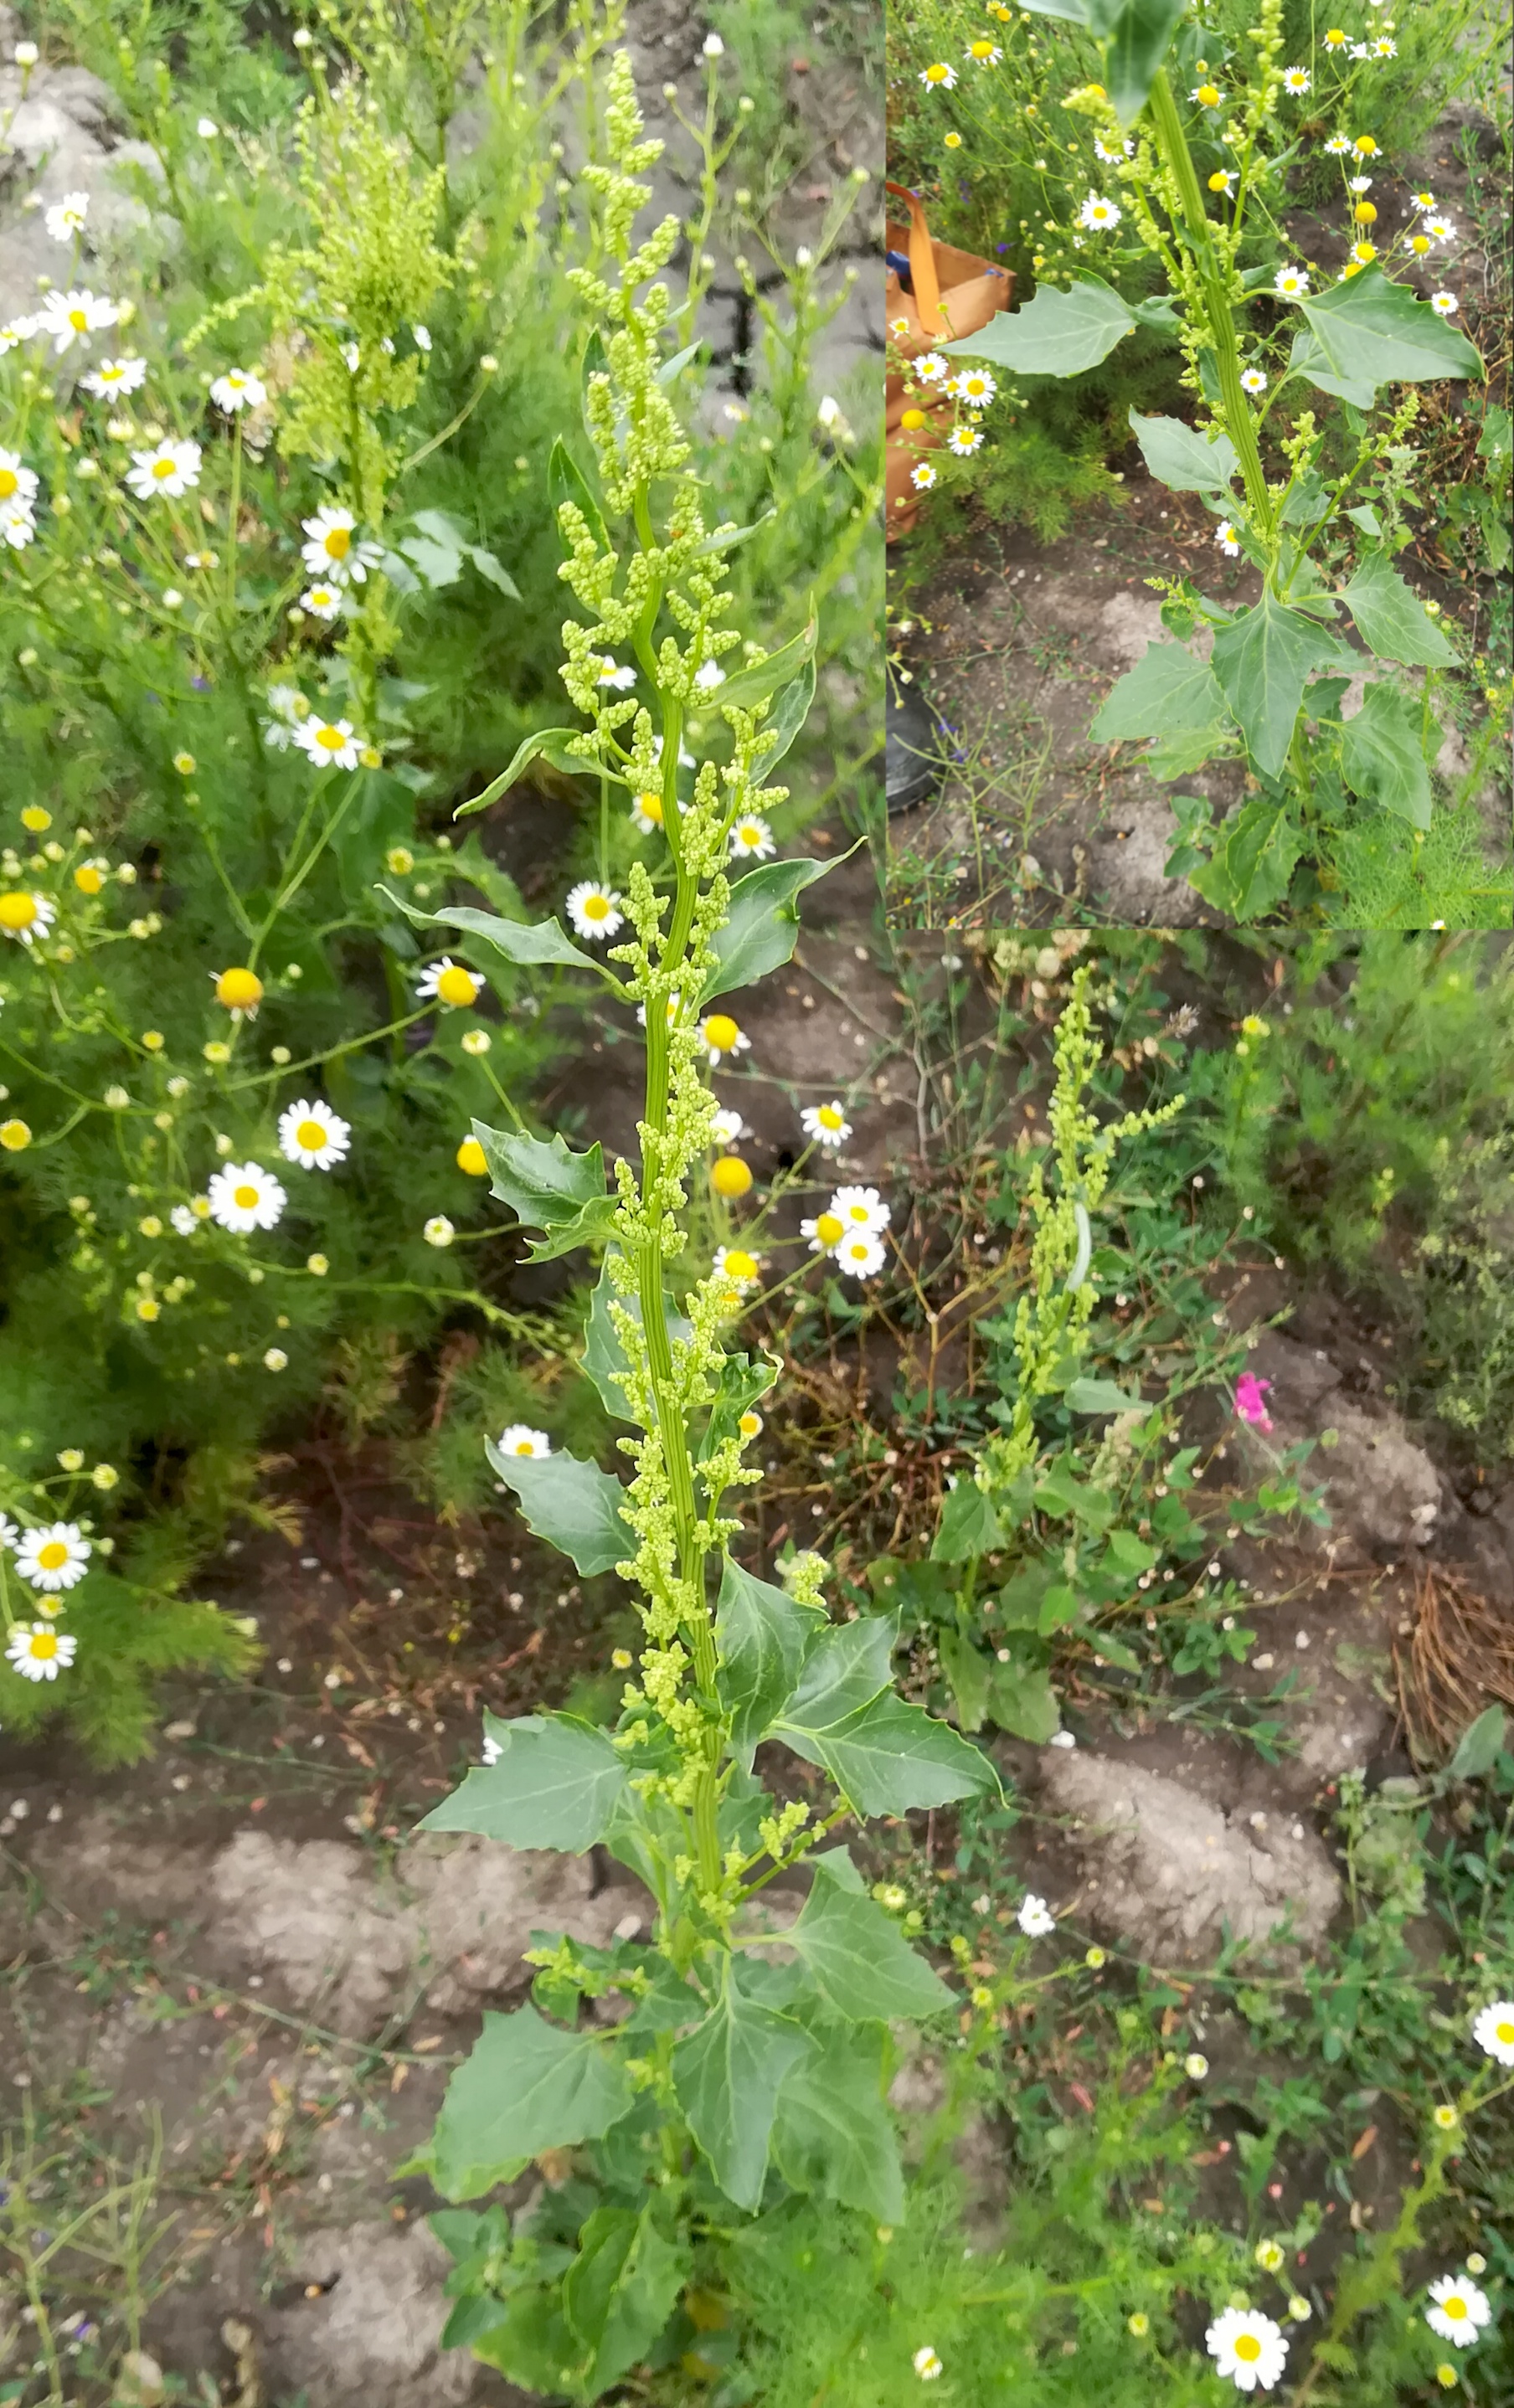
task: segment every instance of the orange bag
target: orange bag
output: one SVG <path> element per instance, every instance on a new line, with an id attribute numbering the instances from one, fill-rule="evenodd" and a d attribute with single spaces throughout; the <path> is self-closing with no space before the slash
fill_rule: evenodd
<path id="1" fill-rule="evenodd" d="M 905 321 L 905 332 L 888 336 L 893 351 L 913 359 L 943 343 L 980 330 L 996 313 L 1008 308 L 1014 290 L 1014 274 L 982 258 L 931 239 L 921 201 L 903 187 L 888 181 L 885 189 L 906 206 L 908 221 L 887 222 L 887 247 L 908 253 L 914 293 L 905 293 L 894 269 L 887 270 L 886 323 L 891 328 Z M 917 461 L 944 443 L 955 412 L 949 397 L 917 393 L 906 404 L 903 376 L 894 370 L 886 380 L 886 538 L 890 542 L 913 527 L 924 496 L 911 483 Z M 906 407 L 925 412 L 925 425 L 906 430 L 901 423 Z"/>

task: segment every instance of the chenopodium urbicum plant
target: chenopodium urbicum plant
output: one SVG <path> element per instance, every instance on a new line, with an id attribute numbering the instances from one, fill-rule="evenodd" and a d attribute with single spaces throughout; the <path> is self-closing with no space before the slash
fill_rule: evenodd
<path id="1" fill-rule="evenodd" d="M 1280 111 L 1306 106 L 1312 64 L 1281 60 L 1281 0 L 1261 0 L 1247 60 L 1211 57 L 1218 35 L 1183 18 L 1183 0 L 1028 0 L 1034 12 L 1084 23 L 1104 42 L 1104 77 L 1067 95 L 1064 105 L 1092 122 L 1103 184 L 1076 206 L 1081 241 L 1116 240 L 1124 222 L 1166 268 L 1169 293 L 1132 304 L 1088 268 L 944 350 L 995 362 L 1019 374 L 1067 376 L 1098 364 L 1138 323 L 1169 329 L 1183 351 L 1182 380 L 1204 413 L 1204 425 L 1131 413 L 1149 473 L 1175 491 L 1198 493 L 1216 519 L 1215 542 L 1262 573 L 1260 599 L 1229 609 L 1181 580 L 1156 579 L 1168 634 L 1113 689 L 1089 731 L 1099 742 L 1156 738 L 1148 766 L 1165 781 L 1223 757 L 1245 760 L 1248 799 L 1218 826 L 1203 797 L 1183 797 L 1169 874 L 1186 876 L 1210 904 L 1243 922 L 1275 914 L 1411 924 L 1494 924 L 1508 880 L 1485 867 L 1466 810 L 1481 755 L 1449 807 L 1435 810 L 1430 772 L 1441 740 L 1433 707 L 1435 676 L 1458 662 L 1447 632 L 1391 564 L 1409 537 L 1403 522 L 1419 398 L 1411 389 L 1375 416 L 1378 389 L 1484 374 L 1479 353 L 1451 322 L 1458 300 L 1447 290 L 1421 301 L 1393 266 L 1424 262 L 1453 232 L 1423 194 L 1401 242 L 1379 247 L 1369 170 L 1378 152 L 1369 122 L 1329 142 L 1341 160 L 1351 251 L 1334 282 L 1290 257 L 1241 272 L 1237 258 L 1249 218 L 1275 219 L 1304 136 L 1282 133 Z M 1322 425 L 1309 408 L 1280 423 L 1279 394 L 1302 383 L 1340 404 L 1339 424 Z M 1365 666 L 1373 670 L 1359 713 L 1341 720 L 1346 686 Z M 1334 630 L 1344 603 L 1368 652 L 1363 657 Z M 1186 642 L 1200 628 L 1212 632 L 1211 655 L 1198 659 Z M 1420 694 L 1400 674 L 1407 666 L 1425 672 Z M 1269 322 L 1253 332 L 1247 318 L 1262 304 Z"/>
<path id="2" fill-rule="evenodd" d="M 612 1730 L 563 1712 L 486 1723 L 485 1757 L 422 1827 L 578 1853 L 602 1845 L 646 1886 L 654 1937 L 598 1949 L 543 1936 L 531 2005 L 486 2017 L 481 2041 L 452 2080 L 423 2164 L 446 2198 L 476 2200 L 548 2151 L 584 2151 L 570 2188 L 552 2195 L 552 2236 L 497 2207 L 441 2214 L 437 2228 L 457 2258 L 448 2336 L 530 2387 L 591 2401 L 648 2353 L 669 2324 L 692 2265 L 691 2234 L 796 2188 L 846 2202 L 892 2224 L 904 2203 L 887 2098 L 891 2018 L 936 2014 L 953 1994 L 914 1950 L 832 1834 L 842 1824 L 997 1791 L 995 1771 L 964 1738 L 894 1694 L 890 1616 L 830 1623 L 814 1555 L 780 1589 L 753 1575 L 729 1552 L 742 1526 L 726 1500 L 759 1476 L 743 1459 L 756 1405 L 780 1369 L 727 1345 L 742 1290 L 717 1261 L 675 1301 L 669 1292 L 690 1172 L 709 1147 L 714 1111 L 697 1024 L 708 1002 L 789 959 L 798 928 L 793 899 L 820 865 L 773 860 L 728 883 L 730 834 L 740 817 L 783 797 L 763 781 L 799 729 L 812 693 L 813 626 L 775 653 L 754 655 L 717 688 L 730 758 L 704 761 L 681 795 L 681 738 L 706 670 L 742 642 L 726 620 L 725 558 L 743 530 L 707 526 L 666 379 L 670 297 L 656 279 L 678 237 L 671 219 L 634 249 L 630 231 L 658 145 L 642 139 L 629 65 L 618 60 L 606 109 L 608 164 L 584 171 L 600 205 L 605 268 L 575 279 L 591 320 L 584 400 L 603 507 L 562 452 L 564 575 L 584 615 L 566 624 L 564 684 L 592 726 L 557 740 L 630 794 L 661 796 L 666 873 L 633 865 L 623 907 L 628 934 L 599 964 L 551 921 L 527 929 L 467 912 L 443 915 L 471 941 L 586 970 L 645 1020 L 645 1093 L 638 1164 L 622 1157 L 608 1195 L 600 1153 L 475 1125 L 499 1196 L 540 1230 L 539 1258 L 603 1244 L 584 1355 L 634 1471 L 629 1483 L 516 1432 L 521 1452 L 489 1451 L 532 1528 L 588 1575 L 615 1570 L 635 1594 L 643 1633 L 640 1663 Z M 746 1912 L 754 1896 L 802 1865 L 811 1881 L 782 1964 Z M 821 1771 L 826 1796 L 775 1798 L 753 1770 L 757 1748 L 771 1741 Z M 628 644 L 656 695 L 655 708 L 605 695 L 596 659 Z"/>

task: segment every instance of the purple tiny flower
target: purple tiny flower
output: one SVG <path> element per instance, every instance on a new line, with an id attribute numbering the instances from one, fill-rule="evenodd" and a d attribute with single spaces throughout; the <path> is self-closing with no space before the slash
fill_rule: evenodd
<path id="1" fill-rule="evenodd" d="M 1237 1379 L 1235 1396 L 1236 1412 L 1244 1421 L 1264 1432 L 1270 1432 L 1274 1426 L 1265 1407 L 1264 1395 L 1272 1387 L 1272 1383 L 1245 1372 Z"/>
<path id="2" fill-rule="evenodd" d="M 190 682 L 193 689 L 199 692 L 208 692 L 210 688 L 210 681 L 202 675 L 197 674 L 191 676 Z"/>
<path id="3" fill-rule="evenodd" d="M 995 245 L 996 253 L 1002 253 L 1006 252 L 1010 246 L 1007 242 L 1000 242 Z"/>

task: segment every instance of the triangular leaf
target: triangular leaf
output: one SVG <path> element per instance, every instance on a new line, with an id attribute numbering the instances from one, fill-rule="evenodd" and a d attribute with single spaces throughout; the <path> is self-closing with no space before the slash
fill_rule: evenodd
<path id="1" fill-rule="evenodd" d="M 870 1897 L 831 1879 L 823 1859 L 818 1861 L 803 1912 L 786 1936 L 806 1966 L 817 1990 L 832 2013 L 850 2022 L 926 2017 L 955 2006 L 954 1994 L 902 1935 L 893 1918 Z"/>
<path id="2" fill-rule="evenodd" d="M 824 2028 L 814 2036 L 816 2045 L 790 2071 L 780 2093 L 771 2148 L 785 2178 L 793 2187 L 822 2195 L 891 2228 L 904 2221 L 904 2194 L 893 2119 L 887 2101 L 887 2038 L 881 2026 L 871 2030 L 849 2024 Z"/>
<path id="3" fill-rule="evenodd" d="M 1346 723 L 1342 749 L 1341 771 L 1346 783 L 1359 796 L 1373 801 L 1419 830 L 1429 830 L 1432 818 L 1431 786 L 1421 744 L 1420 707 L 1395 686 L 1374 682 L 1365 686 L 1361 711 Z"/>
<path id="4" fill-rule="evenodd" d="M 604 2039 L 591 2030 L 574 2034 L 548 2022 L 527 2005 L 510 2015 L 484 2013 L 483 2032 L 469 2056 L 451 2076 L 432 2138 L 436 2186 L 451 2200 L 477 2196 L 546 2149 L 566 2147 L 603 2134 L 629 2109 L 633 2095 L 629 2079 Z"/>
<path id="5" fill-rule="evenodd" d="M 770 2138 L 779 2090 L 786 2075 L 811 2045 L 800 2026 L 744 1997 L 734 1967 L 728 1971 L 721 1998 L 694 2032 L 676 2044 L 671 2057 L 674 2086 L 690 2129 L 722 2189 L 739 2207 L 752 2212 L 759 2205 L 767 2172 Z"/>
<path id="6" fill-rule="evenodd" d="M 1370 553 L 1359 566 L 1342 595 L 1363 637 L 1375 653 L 1407 665 L 1444 666 L 1455 664 L 1456 652 L 1420 601 L 1380 552 Z"/>
<path id="7" fill-rule="evenodd" d="M 715 1635 L 720 1665 L 718 1690 L 731 1719 L 731 1745 L 744 1769 L 750 1769 L 753 1750 L 795 1688 L 806 1652 L 827 1622 L 819 1609 L 800 1606 L 782 1590 L 756 1578 L 728 1556 L 725 1563 L 717 1604 Z"/>
<path id="8" fill-rule="evenodd" d="M 498 1477 L 516 1493 L 527 1527 L 570 1556 L 582 1575 L 591 1576 L 612 1569 L 633 1555 L 638 1541 L 619 1512 L 626 1492 L 617 1479 L 592 1464 L 565 1454 L 535 1458 L 502 1455 L 491 1440 L 484 1450 Z"/>
<path id="9" fill-rule="evenodd" d="M 771 861 L 750 871 L 732 884 L 727 922 L 714 936 L 713 946 L 716 958 L 701 994 L 701 1003 L 753 983 L 791 959 L 799 931 L 798 895 L 829 870 L 833 864 L 809 859 Z"/>
<path id="10" fill-rule="evenodd" d="M 588 968 L 601 976 L 610 975 L 599 962 L 572 944 L 555 920 L 534 923 L 516 923 L 469 906 L 450 907 L 439 912 L 426 912 L 381 885 L 377 890 L 416 925 L 429 924 L 455 927 L 470 937 L 474 943 L 493 950 L 512 965 L 560 966 Z"/>
<path id="11" fill-rule="evenodd" d="M 706 707 L 729 705 L 748 709 L 799 676 L 804 666 L 813 660 L 818 637 L 818 620 L 813 613 L 799 636 L 762 661 L 728 675 L 706 698 Z"/>
<path id="12" fill-rule="evenodd" d="M 1179 420 L 1163 416 L 1141 417 L 1132 406 L 1128 418 L 1150 474 L 1174 491 L 1215 491 L 1228 486 L 1238 472 L 1239 459 L 1228 436 L 1217 429 L 1206 437 Z"/>
<path id="13" fill-rule="evenodd" d="M 1109 285 L 1088 275 L 1075 280 L 1067 292 L 1050 284 L 1041 286 L 1029 305 L 1012 313 L 999 312 L 979 332 L 939 346 L 947 353 L 986 359 L 1017 373 L 1065 377 L 1099 364 L 1136 322 L 1128 306 Z"/>
<path id="14" fill-rule="evenodd" d="M 1480 377 L 1484 372 L 1482 360 L 1471 342 L 1404 284 L 1390 280 L 1374 265 L 1297 303 L 1324 357 L 1326 371 L 1362 390 L 1391 381 L 1434 381 L 1451 377 Z M 1314 381 L 1322 382 L 1319 373 L 1310 369 Z"/>
<path id="15" fill-rule="evenodd" d="M 1179 642 L 1150 641 L 1142 661 L 1116 682 L 1089 730 L 1090 739 L 1102 743 L 1168 735 L 1183 728 L 1208 730 L 1225 718 L 1225 701 L 1209 665 L 1197 659 Z"/>
<path id="16" fill-rule="evenodd" d="M 626 1764 L 602 1731 L 572 1715 L 526 1716 L 508 1722 L 485 1713 L 485 1730 L 500 1752 L 495 1763 L 471 1769 L 460 1787 L 422 1819 L 417 1829 L 472 1832 L 523 1849 L 554 1849 L 580 1855 L 603 1839 L 627 1784 Z"/>
<path id="17" fill-rule="evenodd" d="M 1231 711 L 1243 731 L 1250 754 L 1263 776 L 1277 778 L 1287 757 L 1305 684 L 1311 670 L 1335 665 L 1341 652 L 1339 641 L 1264 589 L 1261 601 L 1215 635 L 1211 663 Z"/>

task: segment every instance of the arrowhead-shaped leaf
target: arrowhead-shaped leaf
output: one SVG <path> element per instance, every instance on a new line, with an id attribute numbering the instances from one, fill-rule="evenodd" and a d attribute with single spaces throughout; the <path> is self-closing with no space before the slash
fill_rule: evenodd
<path id="1" fill-rule="evenodd" d="M 800 1607 L 782 1590 L 754 1577 L 727 1557 L 717 1602 L 715 1635 L 720 1664 L 719 1691 L 732 1718 L 731 1744 L 744 1767 L 749 1770 L 754 1747 L 795 1689 L 806 1652 L 827 1622 L 819 1609 Z"/>
<path id="2" fill-rule="evenodd" d="M 1050 284 L 1042 286 L 1025 308 L 1012 313 L 998 313 L 981 331 L 939 347 L 949 354 L 984 358 L 1019 373 L 1065 377 L 1098 364 L 1136 323 L 1128 306 L 1108 284 L 1085 275 L 1065 291 Z"/>
<path id="3" fill-rule="evenodd" d="M 1197 660 L 1181 643 L 1151 641 L 1142 661 L 1115 684 L 1089 732 L 1092 740 L 1104 743 L 1145 737 L 1163 737 L 1182 729 L 1207 729 L 1223 719 L 1226 702 L 1209 665 Z"/>
<path id="4" fill-rule="evenodd" d="M 1312 670 L 1336 665 L 1342 651 L 1339 641 L 1302 614 L 1284 606 L 1267 589 L 1259 604 L 1216 633 L 1211 662 L 1227 702 L 1245 737 L 1251 756 L 1263 775 L 1276 779 L 1286 760 L 1307 679 Z"/>
<path id="5" fill-rule="evenodd" d="M 603 2038 L 592 2031 L 572 2033 L 552 2024 L 528 2005 L 509 2015 L 484 2013 L 483 2035 L 449 2082 L 432 2142 L 437 2187 L 452 2200 L 477 2195 L 546 2149 L 570 2146 L 605 2133 L 632 2104 L 631 2084 Z"/>
<path id="6" fill-rule="evenodd" d="M 728 917 L 713 939 L 716 959 L 702 991 L 701 1003 L 753 983 L 792 957 L 799 929 L 797 898 L 803 890 L 827 873 L 833 864 L 809 859 L 768 862 L 746 873 L 731 886 Z"/>
<path id="7" fill-rule="evenodd" d="M 1223 840 L 1208 866 L 1192 870 L 1190 882 L 1207 900 L 1243 924 L 1262 918 L 1284 902 L 1303 845 L 1302 832 L 1284 803 L 1264 793 L 1251 798 L 1222 827 Z"/>
<path id="8" fill-rule="evenodd" d="M 930 1548 L 930 1561 L 957 1564 L 994 1551 L 1004 1545 L 1004 1536 L 989 1498 L 970 1476 L 947 1491 L 944 1499 L 940 1522 Z"/>
<path id="9" fill-rule="evenodd" d="M 1072 1411 L 1089 1414 L 1120 1413 L 1143 1408 L 1144 1400 L 1138 1389 L 1133 1393 L 1128 1393 L 1111 1381 L 1084 1376 L 1074 1380 L 1063 1393 L 1064 1401 Z"/>
<path id="10" fill-rule="evenodd" d="M 1325 390 L 1342 391 L 1347 398 L 1366 407 L 1377 385 L 1391 381 L 1432 381 L 1447 378 L 1482 376 L 1484 364 L 1471 342 L 1403 284 L 1390 280 L 1374 265 L 1298 303 L 1322 355 L 1324 376 L 1314 366 L 1304 368 Z M 1333 386 L 1325 380 L 1331 375 L 1341 381 Z"/>
<path id="11" fill-rule="evenodd" d="M 748 709 L 797 678 L 815 654 L 818 633 L 818 620 L 813 613 L 800 634 L 764 660 L 729 675 L 704 698 L 704 708 L 729 705 Z"/>
<path id="12" fill-rule="evenodd" d="M 1360 565 L 1342 595 L 1363 637 L 1375 653 L 1409 665 L 1442 666 L 1455 664 L 1456 653 L 1436 624 L 1426 614 L 1423 605 L 1380 552 L 1372 553 Z"/>
<path id="13" fill-rule="evenodd" d="M 492 1128 L 476 1121 L 471 1125 L 488 1164 L 493 1194 L 512 1206 L 525 1226 L 547 1230 L 548 1236 L 530 1244 L 526 1259 L 533 1261 L 552 1260 L 583 1244 L 603 1240 L 612 1234 L 618 1200 L 605 1190 L 601 1148 L 598 1142 L 584 1154 L 573 1154 L 559 1133 L 550 1142 Z"/>
<path id="14" fill-rule="evenodd" d="M 554 1849 L 580 1855 L 603 1839 L 627 1781 L 624 1762 L 603 1732 L 572 1715 L 527 1716 L 506 1722 L 485 1713 L 485 1730 L 501 1751 L 494 1764 L 471 1769 L 460 1787 L 422 1819 L 417 1829 L 471 1832 L 522 1849 Z"/>
<path id="15" fill-rule="evenodd" d="M 588 1576 L 608 1570 L 632 1555 L 638 1541 L 619 1512 L 625 1491 L 619 1482 L 595 1465 L 564 1454 L 537 1458 L 502 1455 L 491 1440 L 484 1450 L 498 1477 L 516 1493 L 527 1526 L 570 1557 L 580 1573 Z"/>
<path id="16" fill-rule="evenodd" d="M 1128 416 L 1151 476 L 1176 491 L 1213 491 L 1229 485 L 1238 471 L 1239 461 L 1229 437 L 1218 429 L 1206 437 L 1179 420 L 1162 416 L 1144 418 L 1132 407 Z"/>
<path id="17" fill-rule="evenodd" d="M 828 1627 L 812 1645 L 787 1711 L 808 1730 L 822 1732 L 837 1726 L 891 1684 L 897 1622 L 892 1615 L 869 1614 L 848 1624 Z"/>
<path id="18" fill-rule="evenodd" d="M 887 1690 L 836 1721 L 824 1701 L 805 1702 L 801 1689 L 776 1720 L 772 1732 L 805 1759 L 821 1765 L 861 1815 L 902 1814 L 916 1808 L 943 1805 L 968 1796 L 998 1794 L 999 1777 L 989 1760 L 948 1726 Z"/>
<path id="19" fill-rule="evenodd" d="M 880 2025 L 871 2031 L 844 2024 L 815 2034 L 817 2044 L 790 2071 L 780 2092 L 772 2151 L 786 2180 L 795 2188 L 820 2194 L 889 2227 L 903 2221 L 904 2197 L 894 2123 L 887 2102 L 887 2035 Z"/>
<path id="20" fill-rule="evenodd" d="M 739 2206 L 751 2212 L 759 2205 L 767 2171 L 770 2139 L 780 2086 L 810 2045 L 802 2028 L 743 1996 L 734 1969 L 730 1970 L 720 2000 L 691 2035 L 676 2044 L 672 2056 L 673 2085 L 694 2137 L 722 2189 Z"/>
<path id="21" fill-rule="evenodd" d="M 1431 785 L 1421 745 L 1420 707 L 1394 686 L 1372 682 L 1365 687 L 1362 710 L 1345 724 L 1342 752 L 1342 776 L 1351 790 L 1422 831 L 1430 829 L 1432 815 Z"/>
<path id="22" fill-rule="evenodd" d="M 515 923 L 469 906 L 451 907 L 435 913 L 425 911 L 381 885 L 377 890 L 416 925 L 434 924 L 456 928 L 470 936 L 475 943 L 493 950 L 512 965 L 577 967 L 590 969 L 601 976 L 607 975 L 603 965 L 571 943 L 555 919 L 533 924 Z"/>
<path id="23" fill-rule="evenodd" d="M 819 1993 L 833 2013 L 851 2022 L 925 2017 L 955 2005 L 954 1994 L 901 1934 L 895 1921 L 869 1895 L 831 1877 L 825 1856 L 814 1858 L 814 1881 L 802 1913 L 786 1936 L 807 1967 Z"/>

